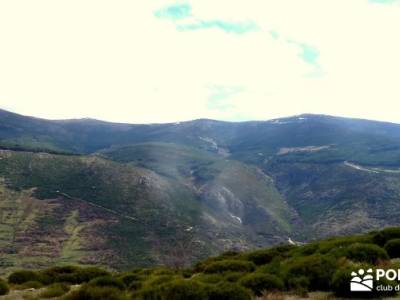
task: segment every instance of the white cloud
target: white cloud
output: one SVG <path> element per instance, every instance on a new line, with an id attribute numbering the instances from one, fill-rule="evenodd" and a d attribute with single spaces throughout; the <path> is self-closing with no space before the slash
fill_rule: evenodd
<path id="1" fill-rule="evenodd" d="M 154 12 L 175 2 L 147 1 L 140 3 L 131 1 L 81 0 L 60 1 L 56 0 L 16 0 L 0 2 L 0 107 L 27 114 L 49 118 L 92 117 L 115 121 L 134 122 L 160 122 L 184 120 L 203 117 L 222 119 L 263 119 L 306 112 L 353 116 L 400 122 L 400 118 L 395 109 L 400 97 L 400 39 L 400 5 L 394 3 L 390 5 L 370 3 L 366 0 L 301 0 L 263 0 L 229 1 L 194 0 L 180 3 L 189 3 L 192 7 L 190 15 L 198 20 L 231 22 L 235 24 L 257 24 L 259 30 L 238 34 L 221 30 L 221 26 L 211 26 L 203 30 L 176 30 L 177 22 L 186 22 L 184 17 L 177 21 L 166 18 L 157 18 Z M 209 105 L 214 92 L 213 86 L 225 87 L 226 92 L 241 86 L 240 92 L 229 94 L 220 108 Z M 305 62 L 301 44 L 310 45 L 318 51 L 318 73 L 315 65 Z"/>

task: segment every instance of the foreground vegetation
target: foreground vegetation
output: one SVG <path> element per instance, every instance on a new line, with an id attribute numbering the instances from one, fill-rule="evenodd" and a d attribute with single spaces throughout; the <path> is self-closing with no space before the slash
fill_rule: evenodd
<path id="1" fill-rule="evenodd" d="M 388 228 L 381 231 L 373 232 L 364 235 L 333 238 L 300 246 L 286 245 L 245 253 L 227 252 L 200 262 L 188 269 L 175 269 L 162 267 L 152 268 L 139 268 L 123 273 L 114 273 L 94 267 L 63 266 L 42 270 L 20 270 L 9 274 L 7 280 L 0 280 L 0 295 L 8 294 L 10 290 L 41 289 L 35 298 L 40 299 L 60 297 L 65 300 L 94 299 L 108 299 L 175 300 L 184 299 L 201 300 L 212 299 L 249 300 L 257 298 L 264 299 L 275 298 L 279 295 L 295 295 L 305 298 L 312 291 L 324 291 L 339 297 L 377 297 L 394 296 L 394 293 L 378 293 L 372 292 L 365 294 L 350 293 L 349 286 L 352 271 L 362 268 L 400 268 L 400 228 Z M 380 282 L 380 284 L 394 285 L 394 282 Z"/>

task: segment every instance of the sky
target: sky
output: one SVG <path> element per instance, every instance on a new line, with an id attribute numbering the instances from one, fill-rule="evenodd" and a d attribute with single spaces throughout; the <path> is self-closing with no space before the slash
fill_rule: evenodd
<path id="1" fill-rule="evenodd" d="M 146 123 L 173 122 L 201 118 L 208 118 L 233 121 L 262 120 L 306 113 L 313 113 L 381 120 L 400 123 L 400 72 L 400 0 L 234 0 L 145 1 L 105 0 L 1 0 L 0 5 L 0 108 L 27 115 L 52 119 L 88 117 L 117 122 Z"/>

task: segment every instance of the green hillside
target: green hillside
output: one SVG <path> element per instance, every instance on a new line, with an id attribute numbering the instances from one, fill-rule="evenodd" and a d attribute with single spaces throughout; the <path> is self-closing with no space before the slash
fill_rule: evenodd
<path id="1" fill-rule="evenodd" d="M 55 296 L 64 299 L 109 299 L 172 300 L 181 299 L 204 300 L 229 299 L 240 300 L 263 299 L 335 299 L 396 297 L 397 291 L 378 291 L 378 285 L 395 287 L 399 282 L 385 279 L 378 280 L 374 277 L 374 288 L 368 292 L 350 292 L 350 283 L 352 273 L 362 269 L 380 269 L 387 270 L 400 268 L 400 228 L 388 228 L 381 231 L 376 231 L 361 235 L 331 238 L 302 245 L 281 244 L 275 247 L 249 252 L 228 252 L 200 261 L 188 268 L 133 268 L 125 272 L 110 272 L 91 267 L 76 267 L 72 266 L 56 267 L 34 271 L 19 270 L 10 274 L 1 281 L 5 291 L 8 284 L 12 288 L 8 299 L 14 299 L 32 293 L 38 300 Z"/>
<path id="2" fill-rule="evenodd" d="M 186 265 L 194 260 L 229 249 L 243 249 L 276 243 L 283 240 L 292 229 L 289 219 L 292 212 L 266 176 L 258 174 L 256 169 L 239 163 L 207 158 L 207 153 L 197 157 L 194 164 L 184 160 L 178 171 L 164 172 L 173 158 L 165 159 L 166 165 L 159 163 L 153 171 L 150 165 L 140 166 L 130 163 L 115 162 L 98 156 L 75 156 L 1 150 L 0 155 L 0 168 L 1 184 L 0 205 L 2 209 L 0 221 L 0 240 L 3 245 L 0 263 L 4 271 L 21 267 L 34 267 L 49 266 L 57 262 L 106 265 L 113 268 L 124 269 L 134 264 L 143 265 L 172 264 L 179 254 L 175 253 L 178 246 L 189 253 L 180 264 Z M 247 185 L 247 189 L 240 188 L 239 183 Z M 190 177 L 184 176 L 185 172 L 192 173 Z M 246 198 L 250 192 L 254 198 Z"/>
<path id="3" fill-rule="evenodd" d="M 336 235 L 356 234 L 399 224 L 400 198 L 400 125 L 380 122 L 318 115 L 304 115 L 267 121 L 247 122 L 224 122 L 204 119 L 178 123 L 141 125 L 109 123 L 90 119 L 51 121 L 23 116 L 0 110 L 0 245 L 0 264 L 5 272 L 19 267 L 30 268 L 50 266 L 57 263 L 97 264 L 120 270 L 133 266 L 175 265 L 186 266 L 197 260 L 229 250 L 241 251 L 279 244 L 290 239 L 303 242 Z"/>

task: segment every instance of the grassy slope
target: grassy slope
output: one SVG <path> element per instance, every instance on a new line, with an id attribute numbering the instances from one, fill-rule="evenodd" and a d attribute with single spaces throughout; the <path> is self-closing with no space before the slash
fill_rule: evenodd
<path id="1" fill-rule="evenodd" d="M 265 244 L 266 236 L 273 239 L 275 235 L 284 237 L 292 232 L 292 221 L 297 218 L 295 212 L 290 209 L 275 187 L 271 179 L 256 167 L 244 164 L 212 153 L 181 145 L 161 143 L 145 143 L 113 148 L 100 153 L 111 159 L 144 167 L 183 183 L 196 191 L 200 199 L 206 206 L 207 217 L 218 227 L 224 227 L 227 232 L 232 231 L 231 238 L 240 231 L 244 224 L 246 234 L 257 244 L 261 245 Z M 238 223 L 232 215 L 242 218 L 242 224 Z M 232 226 L 237 228 L 231 231 Z"/>
<path id="2" fill-rule="evenodd" d="M 34 276 L 40 281 L 44 274 L 52 274 L 52 281 L 63 281 L 72 284 L 78 281 L 83 285 L 73 288 L 99 293 L 102 287 L 119 286 L 119 290 L 114 291 L 117 296 L 128 296 L 132 299 L 144 300 L 149 299 L 234 299 L 247 300 L 254 299 L 261 294 L 265 295 L 263 299 L 296 299 L 310 295 L 310 299 L 332 299 L 336 296 L 348 298 L 378 298 L 390 296 L 395 297 L 395 293 L 374 292 L 364 293 L 349 292 L 351 273 L 361 268 L 365 269 L 369 268 L 398 269 L 400 266 L 398 258 L 400 255 L 398 251 L 389 251 L 388 245 L 394 241 L 399 241 L 400 235 L 400 228 L 388 228 L 381 231 L 377 231 L 362 235 L 332 238 L 298 246 L 290 245 L 280 245 L 275 247 L 249 252 L 228 252 L 199 262 L 187 269 L 173 269 L 164 267 L 152 268 L 136 268 L 127 272 L 111 274 L 101 280 L 93 280 L 87 284 L 76 276 L 84 270 L 71 267 L 68 272 L 55 268 L 39 271 L 21 282 L 28 281 Z M 378 282 L 374 279 L 374 286 L 382 285 L 396 285 L 396 282 L 382 281 Z M 75 299 L 87 299 L 75 296 Z M 319 290 L 325 293 L 314 293 Z"/>
<path id="3" fill-rule="evenodd" d="M 39 198 L 60 198 L 58 191 L 124 214 L 121 222 L 113 226 L 105 226 L 112 236 L 122 235 L 127 238 L 110 240 L 113 249 L 123 249 L 125 260 L 134 258 L 142 262 L 150 258 L 137 255 L 145 250 L 152 249 L 151 257 L 157 257 L 159 234 L 147 236 L 145 228 L 149 226 L 160 232 L 165 244 L 174 244 L 168 238 L 191 227 L 198 229 L 194 235 L 212 247 L 212 251 L 226 247 L 244 247 L 246 243 L 251 246 L 275 242 L 292 235 L 301 240 L 325 235 L 354 233 L 384 226 L 398 224 L 399 175 L 398 170 L 400 163 L 399 126 L 394 124 L 320 116 L 304 116 L 265 122 L 228 123 L 209 120 L 199 120 L 177 124 L 143 125 L 112 124 L 91 120 L 62 121 L 52 122 L 0 112 L 0 143 L 28 149 L 90 153 L 103 149 L 99 154 L 107 157 L 52 155 L 39 153 L 35 155 L 29 153 L 14 155 L 12 160 L 0 162 L 0 170 L 10 191 L 23 191 L 37 187 L 32 196 Z M 277 155 L 282 148 L 297 148 L 309 146 L 330 146 L 315 152 L 300 151 Z M 359 170 L 343 165 L 345 161 L 386 171 L 373 172 Z M 137 226 L 125 216 L 134 217 L 139 214 L 146 221 Z M 76 235 L 79 230 L 63 224 L 64 230 Z M 242 218 L 242 225 L 231 215 Z M 132 146 L 117 145 L 136 143 Z M 202 255 L 208 254 L 203 248 Z"/>
<path id="4" fill-rule="evenodd" d="M 191 254 L 185 263 L 231 248 L 242 249 L 257 246 L 264 246 L 281 240 L 292 231 L 288 218 L 292 213 L 285 202 L 279 196 L 270 179 L 255 168 L 236 162 L 232 162 L 201 152 L 174 145 L 171 152 L 155 150 L 157 161 L 147 156 L 140 164 L 115 162 L 96 156 L 74 156 L 0 150 L 0 175 L 3 179 L 4 205 L 12 205 L 10 226 L 3 230 L 0 237 L 6 239 L 5 243 L 16 247 L 14 258 L 24 255 L 38 266 L 69 262 L 105 264 L 118 268 L 125 268 L 132 264 L 146 265 L 162 263 L 170 256 L 176 255 L 175 250 L 177 244 L 186 241 Z M 20 227 L 21 242 L 7 239 L 12 226 L 19 226 L 19 216 L 30 201 L 44 207 L 40 213 L 33 210 L 27 219 L 31 222 L 29 228 Z M 10 267 L 29 267 L 28 263 L 17 259 L 13 260 L 11 253 L 6 260 Z M 25 252 L 23 241 L 36 245 L 39 249 Z M 17 201 L 13 194 L 26 195 L 22 200 Z M 240 224 L 233 215 L 243 218 Z M 173 164 L 177 169 L 169 168 L 167 164 Z"/>
<path id="5" fill-rule="evenodd" d="M 290 205 L 295 208 L 301 218 L 307 225 L 309 234 L 321 237 L 329 235 L 350 234 L 397 224 L 399 217 L 400 174 L 395 172 L 388 172 L 384 169 L 379 171 L 372 171 L 364 165 L 357 165 L 353 167 L 342 162 L 327 162 L 320 158 L 320 154 L 300 153 L 293 157 L 277 157 L 263 164 L 262 168 L 275 179 L 277 187 L 285 197 Z M 312 161 L 303 161 L 307 158 Z"/>
<path id="6" fill-rule="evenodd" d="M 127 260 L 139 263 L 155 263 L 151 253 L 152 241 L 146 240 L 153 233 L 155 238 L 165 242 L 163 238 L 174 234 L 179 226 L 188 226 L 197 221 L 197 215 L 201 210 L 189 192 L 146 170 L 125 166 L 98 158 L 66 156 L 21 152 L 1 151 L 0 172 L 7 184 L 8 194 L 4 195 L 3 201 L 13 206 L 11 213 L 14 223 L 19 223 L 18 217 L 22 212 L 14 211 L 23 209 L 27 201 L 16 202 L 8 193 L 24 193 L 28 190 L 34 188 L 31 198 L 39 204 L 54 203 L 55 209 L 46 214 L 31 217 L 34 227 L 40 227 L 35 231 L 39 235 L 34 242 L 42 243 L 49 231 L 62 240 L 62 245 L 54 248 L 47 256 L 66 261 L 82 258 L 82 262 L 105 262 L 113 266 L 127 265 Z M 89 242 L 89 245 L 90 256 L 80 255 L 79 240 L 84 238 Z M 8 240 L 11 245 L 19 243 Z M 41 201 L 37 199 L 56 199 Z"/>

